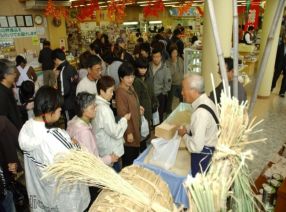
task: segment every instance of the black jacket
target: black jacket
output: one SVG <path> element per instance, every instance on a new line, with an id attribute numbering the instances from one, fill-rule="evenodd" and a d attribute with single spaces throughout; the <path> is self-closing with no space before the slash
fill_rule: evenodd
<path id="1" fill-rule="evenodd" d="M 0 115 L 6 116 L 15 126 L 18 130 L 20 130 L 23 124 L 21 118 L 20 113 L 17 106 L 15 98 L 13 92 L 12 88 L 8 88 L 1 83 L 0 84 L 0 97 L 1 101 L 0 106 Z"/>
<path id="2" fill-rule="evenodd" d="M 285 50 L 284 51 L 285 45 L 283 41 L 280 41 L 277 49 L 277 52 L 275 64 L 275 70 L 279 71 L 284 70 L 283 74 L 285 74 L 286 72 L 286 54 L 284 54 Z"/>
<path id="3" fill-rule="evenodd" d="M 244 103 L 247 99 L 247 95 L 245 90 L 243 86 L 239 81 L 238 83 L 238 98 L 240 105 L 244 100 Z M 223 83 L 221 82 L 215 89 L 216 96 L 217 98 L 217 102 L 220 103 L 221 101 L 221 93 L 223 89 Z M 229 83 L 231 91 L 231 95 L 233 96 L 233 81 L 229 81 Z M 215 104 L 215 100 L 213 90 L 210 94 L 210 98 Z"/>
<path id="4" fill-rule="evenodd" d="M 75 106 L 76 88 L 78 81 L 78 76 L 77 72 L 74 67 L 70 65 L 67 61 L 65 61 L 56 69 L 60 70 L 60 73 L 57 80 L 58 84 L 58 90 L 60 91 L 64 98 L 64 109 L 67 110 L 73 110 Z M 62 83 L 63 83 L 63 95 L 62 92 L 61 87 Z M 61 74 L 63 78 L 63 82 L 61 80 Z"/>
<path id="5" fill-rule="evenodd" d="M 48 70 L 52 70 L 54 67 L 54 63 L 52 59 L 52 51 L 49 47 L 45 47 L 40 51 L 38 60 L 42 65 L 42 69 L 43 71 Z"/>
<path id="6" fill-rule="evenodd" d="M 183 58 L 184 50 L 184 44 L 182 40 L 178 38 L 173 36 L 171 39 L 171 41 L 170 45 L 176 44 L 176 45 L 178 49 L 178 55 Z M 170 48 L 170 47 L 171 46 L 167 47 Z"/>
<path id="7" fill-rule="evenodd" d="M 18 136 L 19 132 L 13 124 L 4 116 L 0 116 L 0 199 L 5 197 L 4 196 L 6 195 L 6 191 L 10 184 L 12 179 L 12 175 L 11 174 L 8 170 L 8 164 L 11 163 L 17 163 L 18 167 L 18 171 L 21 171 L 22 169 L 19 162 L 17 155 L 18 143 Z"/>
<path id="8" fill-rule="evenodd" d="M 151 77 L 148 77 L 145 79 L 138 77 L 136 77 L 133 84 L 134 90 L 136 91 L 140 104 L 140 105 L 144 107 L 144 115 L 146 119 L 147 119 L 149 123 L 152 119 L 152 113 L 155 112 L 158 106 L 158 101 L 156 97 L 155 98 L 154 90 L 153 81 Z"/>
<path id="9" fill-rule="evenodd" d="M 130 53 L 126 52 L 125 52 L 123 61 L 125 62 L 129 62 L 131 64 L 135 67 L 135 61 L 133 57 Z"/>

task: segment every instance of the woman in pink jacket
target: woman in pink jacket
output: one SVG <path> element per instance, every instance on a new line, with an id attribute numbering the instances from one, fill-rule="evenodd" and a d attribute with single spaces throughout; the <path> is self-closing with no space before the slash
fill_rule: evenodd
<path id="1" fill-rule="evenodd" d="M 77 115 L 71 120 L 68 123 L 67 131 L 71 138 L 77 141 L 83 149 L 85 149 L 99 158 L 98 150 L 94 134 L 92 132 L 91 120 L 95 117 L 96 112 L 95 95 L 86 92 L 82 92 L 77 95 L 76 100 L 76 107 Z M 113 154 L 109 155 L 106 155 L 101 158 L 106 165 L 111 165 L 118 160 L 117 156 Z"/>
<path id="2" fill-rule="evenodd" d="M 76 100 L 76 107 L 77 115 L 71 120 L 68 123 L 67 131 L 71 138 L 76 141 L 80 144 L 81 148 L 85 149 L 99 158 L 98 149 L 96 143 L 95 135 L 92 132 L 91 120 L 95 117 L 96 112 L 95 95 L 86 92 L 82 92 L 77 95 Z M 106 155 L 101 158 L 106 165 L 112 166 L 114 162 L 118 162 L 118 157 L 113 153 L 110 155 Z M 96 187 L 89 187 L 91 200 L 91 204 L 95 200 L 100 190 Z"/>

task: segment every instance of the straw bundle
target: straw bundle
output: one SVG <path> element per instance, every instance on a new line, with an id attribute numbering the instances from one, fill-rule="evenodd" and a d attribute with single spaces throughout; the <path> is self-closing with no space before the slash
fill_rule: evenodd
<path id="1" fill-rule="evenodd" d="M 123 178 L 139 190 L 149 195 L 150 200 L 154 202 L 158 202 L 159 204 L 164 206 L 171 211 L 173 211 L 173 201 L 167 185 L 160 177 L 153 172 L 144 168 L 137 166 L 130 166 L 123 169 L 120 174 Z M 104 212 L 109 210 L 112 211 L 122 212 L 127 211 L 152 211 L 149 207 L 139 205 L 132 202 L 132 198 L 123 195 L 119 195 L 115 192 L 108 190 L 103 190 L 95 201 L 90 209 L 90 212 Z"/>
<path id="2" fill-rule="evenodd" d="M 98 158 L 88 152 L 81 150 L 71 150 L 70 152 L 60 155 L 55 156 L 55 162 L 44 170 L 43 178 L 54 177 L 58 183 L 57 188 L 60 189 L 66 186 L 81 183 L 85 184 L 89 186 L 96 186 L 113 191 L 118 195 L 126 196 L 129 199 L 135 204 L 143 208 L 148 208 L 155 211 L 172 211 L 164 205 L 154 201 L 147 193 L 137 188 L 124 179 L 119 175 L 111 168 L 107 166 Z"/>
<path id="3" fill-rule="evenodd" d="M 226 211 L 230 209 L 240 212 L 248 211 L 249 212 L 256 211 L 258 207 L 252 190 L 247 167 L 245 160 L 252 160 L 253 156 L 251 150 L 244 150 L 244 148 L 247 144 L 264 141 L 267 139 L 250 140 L 250 135 L 261 132 L 261 130 L 254 130 L 261 122 L 261 121 L 255 124 L 253 119 L 250 123 L 246 111 L 246 103 L 239 104 L 237 99 L 228 97 L 222 92 L 221 101 L 221 105 L 218 105 L 218 109 L 220 116 L 220 126 L 218 142 L 216 148 L 209 171 L 207 173 L 199 174 L 194 178 L 188 177 L 185 184 L 188 191 L 189 198 L 191 203 L 191 210 L 204 212 L 213 211 Z"/>

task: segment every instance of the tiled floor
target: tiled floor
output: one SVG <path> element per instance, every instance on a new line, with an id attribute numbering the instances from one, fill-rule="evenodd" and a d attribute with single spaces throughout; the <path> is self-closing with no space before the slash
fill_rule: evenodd
<path id="1" fill-rule="evenodd" d="M 268 99 L 257 99 L 257 101 L 254 110 L 254 116 L 256 116 L 258 120 L 264 119 L 264 121 L 260 126 L 263 130 L 263 132 L 255 137 L 262 137 L 268 139 L 266 143 L 260 143 L 249 145 L 248 149 L 249 148 L 253 150 L 255 156 L 253 161 L 248 161 L 249 168 L 254 180 L 261 172 L 265 166 L 272 157 L 272 154 L 277 153 L 286 141 L 286 98 L 282 98 L 278 96 L 278 94 L 280 87 L 281 80 L 280 78 L 278 84 Z M 248 94 L 251 93 L 251 89 L 252 88 L 248 87 Z"/>

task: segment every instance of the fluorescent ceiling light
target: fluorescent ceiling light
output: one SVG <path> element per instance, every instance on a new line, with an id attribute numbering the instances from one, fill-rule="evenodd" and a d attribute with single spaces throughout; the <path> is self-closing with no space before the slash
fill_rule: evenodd
<path id="1" fill-rule="evenodd" d="M 149 24 L 162 24 L 162 21 L 149 21 Z"/>
<path id="2" fill-rule="evenodd" d="M 173 4 L 177 4 L 181 2 L 167 2 L 169 3 L 164 3 L 164 5 Z"/>
<path id="3" fill-rule="evenodd" d="M 137 25 L 139 23 L 135 21 L 133 22 L 123 22 L 123 25 L 127 26 L 128 25 Z"/>

